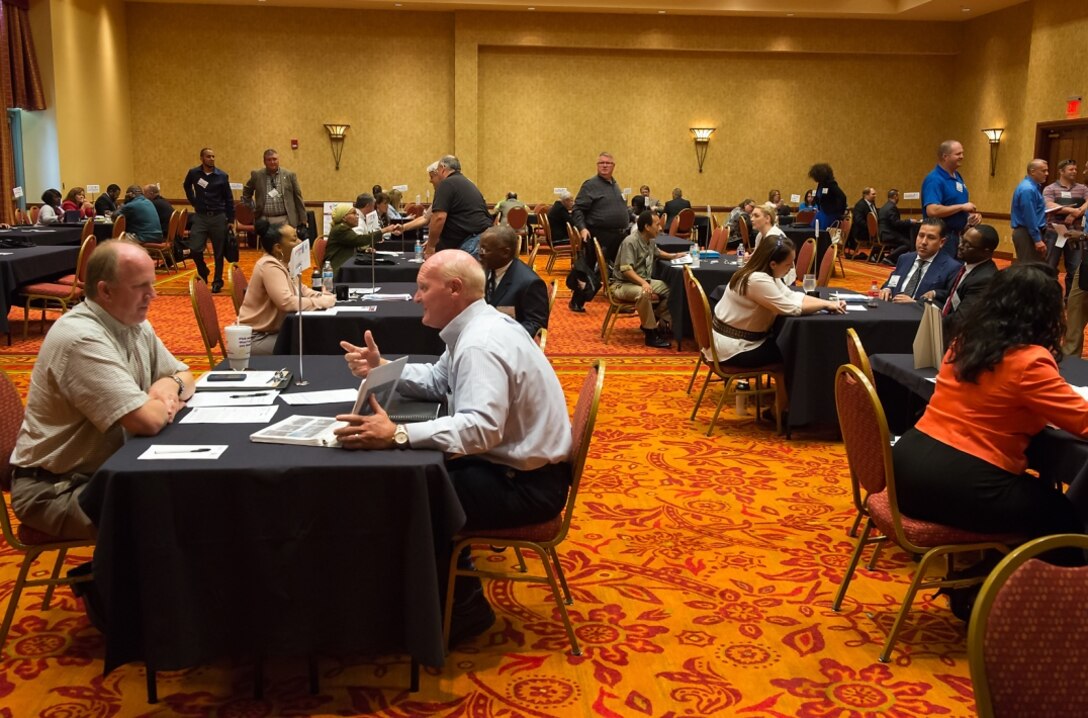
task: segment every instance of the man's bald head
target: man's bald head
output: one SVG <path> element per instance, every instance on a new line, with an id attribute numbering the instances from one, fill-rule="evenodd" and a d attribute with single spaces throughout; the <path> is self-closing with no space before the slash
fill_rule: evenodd
<path id="1" fill-rule="evenodd" d="M 470 305 L 484 298 L 485 275 L 482 267 L 472 255 L 461 250 L 446 250 L 435 253 L 421 267 L 417 277 L 417 290 L 414 301 L 423 305 L 424 314 L 421 322 L 426 326 L 439 329 L 445 328 L 448 324 Z"/>
<path id="2" fill-rule="evenodd" d="M 433 271 L 445 281 L 460 280 L 464 286 L 464 290 L 470 299 L 465 306 L 483 297 L 485 284 L 485 275 L 478 261 L 470 254 L 461 250 L 447 250 L 435 253 L 423 266 L 431 265 Z"/>
<path id="3" fill-rule="evenodd" d="M 145 197 L 152 200 L 158 197 L 160 193 L 159 187 L 154 184 L 149 184 L 144 186 L 143 193 Z"/>

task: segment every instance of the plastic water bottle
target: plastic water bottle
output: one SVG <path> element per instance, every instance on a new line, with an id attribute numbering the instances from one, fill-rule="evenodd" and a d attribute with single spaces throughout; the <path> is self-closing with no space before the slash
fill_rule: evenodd
<path id="1" fill-rule="evenodd" d="M 880 294 L 880 290 L 877 281 L 874 279 L 871 283 L 867 293 L 868 298 L 867 303 L 868 307 L 873 308 L 877 307 Z"/>
<path id="2" fill-rule="evenodd" d="M 334 276 L 332 267 L 330 261 L 325 261 L 322 271 L 322 286 L 326 292 L 332 293 L 335 291 L 334 284 Z"/>
<path id="3" fill-rule="evenodd" d="M 693 241 L 690 248 L 691 264 L 693 268 L 699 268 L 700 264 L 700 258 L 699 247 L 698 243 Z"/>
<path id="4" fill-rule="evenodd" d="M 423 245 L 420 239 L 417 236 L 414 246 L 414 258 L 416 262 L 423 262 Z"/>
<path id="5" fill-rule="evenodd" d="M 738 245 L 736 253 L 737 262 L 742 266 L 744 265 L 746 260 L 745 255 L 745 249 L 743 243 Z"/>
<path id="6" fill-rule="evenodd" d="M 747 381 L 743 380 L 736 382 L 735 387 L 736 404 L 735 408 L 737 416 L 745 416 L 748 412 L 748 394 L 750 387 Z"/>
<path id="7" fill-rule="evenodd" d="M 323 284 L 322 271 L 315 265 L 312 276 L 312 282 L 311 286 L 314 291 L 319 292 L 322 290 Z"/>

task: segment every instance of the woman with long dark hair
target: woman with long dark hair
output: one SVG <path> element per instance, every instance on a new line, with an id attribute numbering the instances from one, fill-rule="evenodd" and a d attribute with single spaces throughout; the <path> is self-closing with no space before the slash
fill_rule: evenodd
<path id="1" fill-rule="evenodd" d="M 964 314 L 939 370 L 935 392 L 921 420 L 897 441 L 893 453 L 899 507 L 907 516 L 972 531 L 992 533 L 1021 533 L 1029 537 L 1068 532 L 1083 533 L 1084 525 L 1071 502 L 1061 492 L 1028 474 L 1025 451 L 1031 438 L 1050 423 L 1081 437 L 1088 437 L 1088 403 L 1059 375 L 1057 363 L 1064 333 L 1063 294 L 1054 270 L 1041 263 L 1017 264 L 995 275 L 984 295 Z"/>
<path id="2" fill-rule="evenodd" d="M 839 186 L 834 176 L 833 170 L 828 163 L 818 163 L 811 167 L 808 176 L 817 182 L 814 199 L 817 210 L 815 221 L 819 222 L 819 228 L 826 229 L 841 219 L 847 210 L 847 199 L 845 194 Z"/>

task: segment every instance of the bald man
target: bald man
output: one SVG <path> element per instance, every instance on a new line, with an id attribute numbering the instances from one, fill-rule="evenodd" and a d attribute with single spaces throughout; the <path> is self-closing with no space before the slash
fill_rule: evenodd
<path id="1" fill-rule="evenodd" d="M 1013 194 L 1010 215 L 1010 224 L 1013 230 L 1013 241 L 1017 262 L 1032 262 L 1045 261 L 1047 250 L 1043 235 L 1046 225 L 1045 202 L 1041 188 L 1048 174 L 1048 161 L 1040 159 L 1034 159 L 1028 164 L 1025 178 L 1020 182 Z"/>
<path id="2" fill-rule="evenodd" d="M 337 418 L 350 424 L 336 432 L 342 445 L 349 449 L 416 448 L 438 450 L 453 458 L 447 461 L 448 472 L 466 515 L 465 530 L 498 529 L 543 522 L 557 516 L 565 503 L 570 482 L 570 425 L 563 390 L 551 365 L 521 325 L 485 302 L 485 274 L 479 263 L 463 250 L 450 250 L 434 253 L 419 269 L 415 301 L 423 305 L 423 325 L 439 329 L 447 348 L 435 364 L 407 364 L 397 389 L 407 397 L 448 401 L 449 415 L 432 421 L 395 425 L 376 402 L 372 401 L 373 416 L 344 415 Z M 458 578 L 450 646 L 488 629 L 495 620 L 478 580 Z M 356 376 L 366 376 L 370 369 L 385 362 L 369 330 L 364 348 L 342 342 L 348 364 Z M 466 551 L 460 562 L 471 564 Z M 443 577 L 447 562 L 438 564 Z"/>

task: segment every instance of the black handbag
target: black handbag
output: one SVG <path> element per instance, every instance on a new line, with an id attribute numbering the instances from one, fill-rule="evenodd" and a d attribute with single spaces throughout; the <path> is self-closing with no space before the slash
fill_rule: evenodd
<path id="1" fill-rule="evenodd" d="M 224 243 L 223 256 L 226 261 L 232 263 L 237 263 L 239 260 L 239 247 L 235 233 L 231 230 L 228 230 Z"/>

